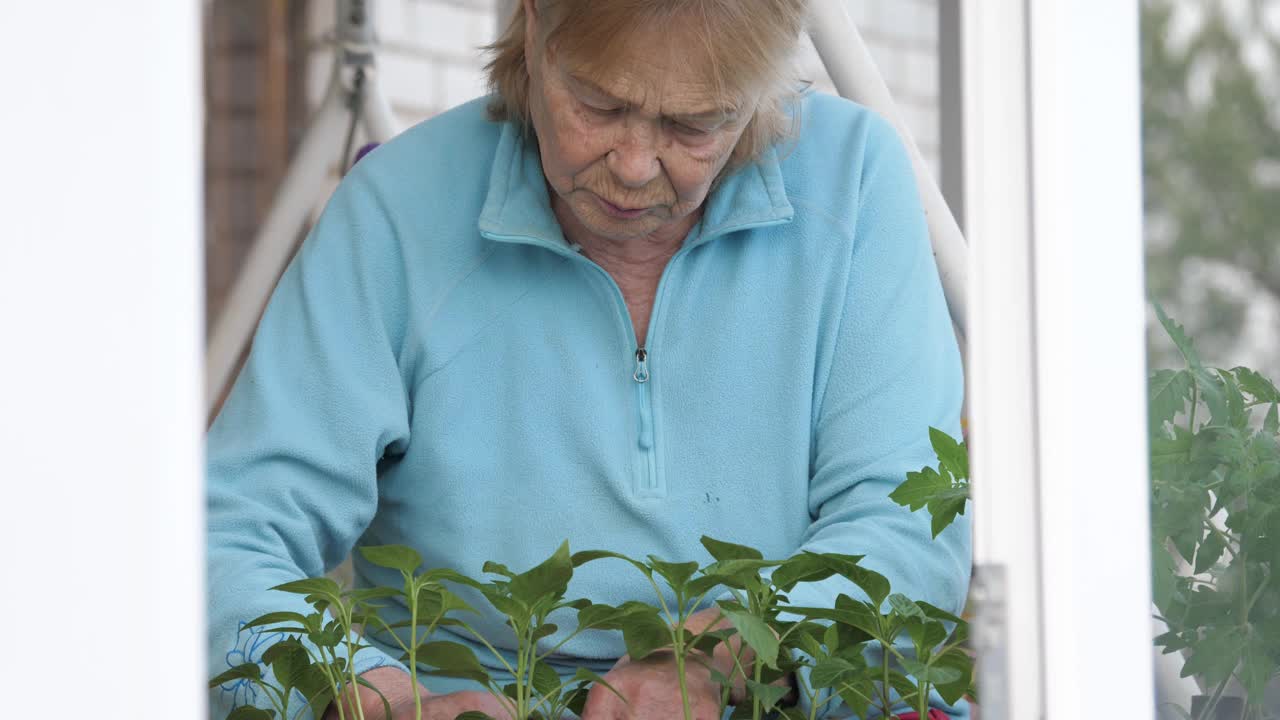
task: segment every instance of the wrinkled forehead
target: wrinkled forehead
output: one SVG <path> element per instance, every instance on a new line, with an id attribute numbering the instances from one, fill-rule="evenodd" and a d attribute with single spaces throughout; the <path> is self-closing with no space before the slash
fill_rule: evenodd
<path id="1" fill-rule="evenodd" d="M 567 76 L 580 81 L 589 89 L 606 91 L 612 97 L 639 106 L 681 113 L 692 113 L 718 109 L 736 112 L 750 105 L 769 81 L 769 64 L 746 48 L 734 48 L 714 26 L 715 19 L 686 9 L 664 12 L 636 9 L 638 4 L 586 3 L 596 11 L 574 12 L 564 18 L 548 18 L 555 24 L 546 37 L 546 47 L 555 66 Z"/>

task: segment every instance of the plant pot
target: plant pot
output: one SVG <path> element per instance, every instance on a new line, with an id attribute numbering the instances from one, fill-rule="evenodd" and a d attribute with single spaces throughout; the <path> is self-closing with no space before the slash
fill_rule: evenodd
<path id="1" fill-rule="evenodd" d="M 1225 696 L 1220 698 L 1212 716 L 1202 719 L 1202 714 L 1209 702 L 1211 696 L 1205 695 L 1196 695 L 1192 697 L 1191 712 L 1191 717 L 1197 720 L 1241 720 L 1244 713 L 1244 699 L 1239 697 Z"/>

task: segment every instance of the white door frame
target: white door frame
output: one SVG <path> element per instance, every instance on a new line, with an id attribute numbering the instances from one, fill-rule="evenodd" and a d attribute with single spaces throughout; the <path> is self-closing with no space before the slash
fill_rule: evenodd
<path id="1" fill-rule="evenodd" d="M 1147 461 L 1137 3 L 1100 0 L 1021 2 L 969 2 L 962 5 L 966 232 L 971 244 L 970 393 L 978 589 L 985 600 L 975 631 L 982 653 L 980 679 L 984 720 L 1040 718 L 1067 720 L 1090 717 L 1151 718 L 1153 710 Z"/>
<path id="2" fill-rule="evenodd" d="M 6 2 L 4 22 L 14 29 L 0 45 L 0 65 L 11 69 L 0 132 L 9 141 L 0 178 L 0 437 L 0 543 L 5 553 L 0 612 L 10 620 L 6 639 L 13 651 L 0 656 L 5 718 L 90 716 L 118 720 L 204 719 L 206 711 L 201 345 L 203 323 L 201 9 L 200 0 L 136 0 L 123 3 Z"/>

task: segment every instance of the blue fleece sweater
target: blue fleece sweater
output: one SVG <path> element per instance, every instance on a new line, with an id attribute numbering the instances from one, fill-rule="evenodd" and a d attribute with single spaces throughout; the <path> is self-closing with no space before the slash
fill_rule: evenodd
<path id="1" fill-rule="evenodd" d="M 812 92 L 803 98 L 799 137 L 728 177 L 707 200 L 703 215 L 662 275 L 653 307 L 643 365 L 622 293 L 606 272 L 567 244 L 551 211 L 536 146 L 511 124 L 488 122 L 480 99 L 414 127 L 362 160 L 341 184 L 270 299 L 245 367 L 208 435 L 208 610 L 211 674 L 259 656 L 271 637 L 239 626 L 265 612 L 301 606 L 299 599 L 267 588 L 336 567 L 355 545 L 408 544 L 420 550 L 428 566 L 453 568 L 478 578 L 487 559 L 522 570 L 546 558 L 566 538 L 573 547 L 707 562 L 700 535 L 752 545 L 771 558 L 804 550 L 861 554 L 902 593 L 959 612 L 967 592 L 971 531 L 965 517 L 932 541 L 926 513 L 911 513 L 887 498 L 908 473 L 934 461 L 927 430 L 930 425 L 958 434 L 962 391 L 960 363 L 908 158 L 891 126 L 862 106 Z M 577 571 L 569 594 L 605 603 L 654 599 L 648 581 L 627 567 L 601 560 Z M 581 664 L 603 672 L 625 651 L 618 633 L 590 632 L 562 647 L 561 669 Z M 797 587 L 790 597 L 798 605 L 830 604 L 838 592 L 861 593 L 834 580 Z M 212 691 L 213 716 L 221 719 L 232 704 L 266 703 L 241 682 Z M 499 615 L 490 613 L 473 623 L 500 649 L 514 644 Z M 399 585 L 398 574 L 368 565 L 355 557 L 358 583 Z M 399 649 L 359 654 L 358 670 L 395 662 Z M 433 692 L 460 689 L 460 682 L 423 677 Z M 478 657 L 497 666 L 483 647 L 445 629 L 443 638 L 476 645 Z M 955 718 L 968 713 L 935 701 Z"/>

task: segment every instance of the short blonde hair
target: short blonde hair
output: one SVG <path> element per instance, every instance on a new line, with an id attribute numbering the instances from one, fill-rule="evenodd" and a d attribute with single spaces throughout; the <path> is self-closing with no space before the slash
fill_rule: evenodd
<path id="1" fill-rule="evenodd" d="M 719 103 L 726 104 L 758 91 L 761 99 L 731 156 L 726 171 L 753 161 L 772 145 L 788 137 L 798 126 L 798 108 L 794 103 L 802 87 L 794 71 L 793 58 L 803 26 L 807 0 L 536 0 L 543 46 L 573 58 L 599 77 L 611 73 L 622 59 L 616 54 L 638 29 L 665 29 L 679 22 L 682 29 L 693 31 L 707 58 Z M 503 35 L 486 49 L 493 55 L 486 66 L 490 91 L 498 95 L 488 110 L 494 121 L 512 121 L 530 129 L 529 103 L 530 81 L 525 52 L 526 11 L 520 1 Z"/>

